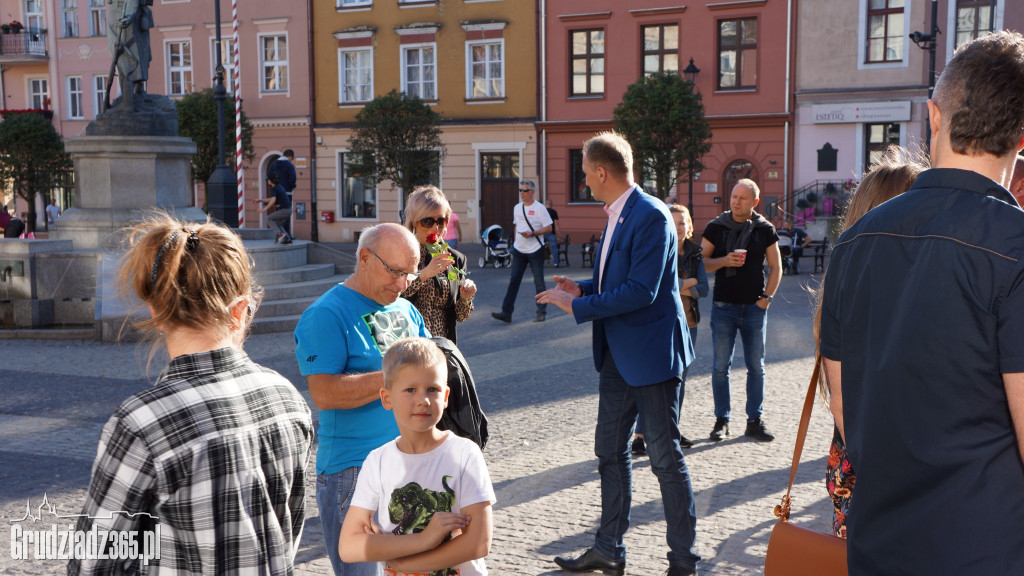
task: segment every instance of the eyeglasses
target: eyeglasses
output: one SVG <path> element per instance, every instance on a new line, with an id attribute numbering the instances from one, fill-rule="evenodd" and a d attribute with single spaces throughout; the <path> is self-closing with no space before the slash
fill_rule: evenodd
<path id="1" fill-rule="evenodd" d="M 432 228 L 436 225 L 446 226 L 449 220 L 449 217 L 442 217 L 436 218 L 430 217 L 426 217 L 419 220 L 419 224 L 425 228 Z"/>
<path id="2" fill-rule="evenodd" d="M 405 272 L 394 270 L 378 255 L 373 250 L 367 250 L 376 257 L 391 275 L 395 279 L 404 279 L 410 283 L 415 280 L 420 276 L 420 272 Z"/>
<path id="3" fill-rule="evenodd" d="M 519 189 L 519 191 L 520 193 L 525 192 L 533 192 L 533 189 L 529 188 L 523 188 Z"/>

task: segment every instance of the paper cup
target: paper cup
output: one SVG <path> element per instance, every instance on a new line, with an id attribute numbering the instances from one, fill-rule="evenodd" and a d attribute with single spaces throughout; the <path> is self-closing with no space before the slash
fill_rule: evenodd
<path id="1" fill-rule="evenodd" d="M 736 249 L 732 252 L 740 254 L 745 263 L 747 251 L 746 249 Z"/>

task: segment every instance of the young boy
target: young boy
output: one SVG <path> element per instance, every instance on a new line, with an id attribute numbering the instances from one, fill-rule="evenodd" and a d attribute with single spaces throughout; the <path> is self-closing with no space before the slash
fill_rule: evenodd
<path id="1" fill-rule="evenodd" d="M 424 338 L 407 338 L 394 343 L 383 357 L 384 388 L 380 392 L 385 409 L 393 411 L 400 433 L 399 438 L 371 452 L 364 462 L 341 533 L 338 552 L 344 562 L 382 562 L 385 576 L 480 576 L 488 574 L 483 558 L 489 553 L 492 532 L 491 509 L 495 496 L 482 454 L 474 442 L 436 428 L 448 403 L 447 368 L 443 352 L 431 341 Z M 375 512 L 380 524 L 374 521 Z"/>
<path id="2" fill-rule="evenodd" d="M 280 183 L 277 175 L 272 173 L 267 176 L 267 182 L 270 187 L 267 198 L 256 198 L 251 201 L 263 204 L 257 211 L 262 212 L 268 212 L 271 226 L 277 234 L 276 243 L 285 244 L 291 244 L 294 238 L 287 231 L 286 227 L 291 216 L 291 202 L 284 188 Z"/>

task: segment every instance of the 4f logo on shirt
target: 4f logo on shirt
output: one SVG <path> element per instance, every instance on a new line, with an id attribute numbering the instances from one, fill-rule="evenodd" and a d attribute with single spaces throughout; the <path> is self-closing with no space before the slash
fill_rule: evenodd
<path id="1" fill-rule="evenodd" d="M 382 356 L 393 343 L 401 339 L 416 336 L 418 332 L 409 318 L 399 310 L 384 310 L 367 314 L 362 317 Z"/>

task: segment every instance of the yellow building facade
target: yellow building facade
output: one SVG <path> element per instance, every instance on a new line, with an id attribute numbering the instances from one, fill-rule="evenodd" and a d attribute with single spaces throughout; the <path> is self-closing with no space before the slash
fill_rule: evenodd
<path id="1" fill-rule="evenodd" d="M 446 152 L 439 160 L 430 177 L 445 193 L 459 217 L 464 242 L 479 241 L 480 230 L 495 223 L 508 229 L 520 177 L 537 181 L 537 53 L 535 3 L 522 0 L 450 0 L 428 1 L 380 0 L 335 0 L 335 5 L 315 2 L 313 6 L 314 99 L 315 171 L 320 242 L 353 242 L 357 231 L 380 222 L 399 222 L 405 196 L 390 182 L 371 183 L 352 169 L 348 146 L 355 117 L 367 102 L 394 89 L 420 97 L 442 116 L 442 139 Z"/>

